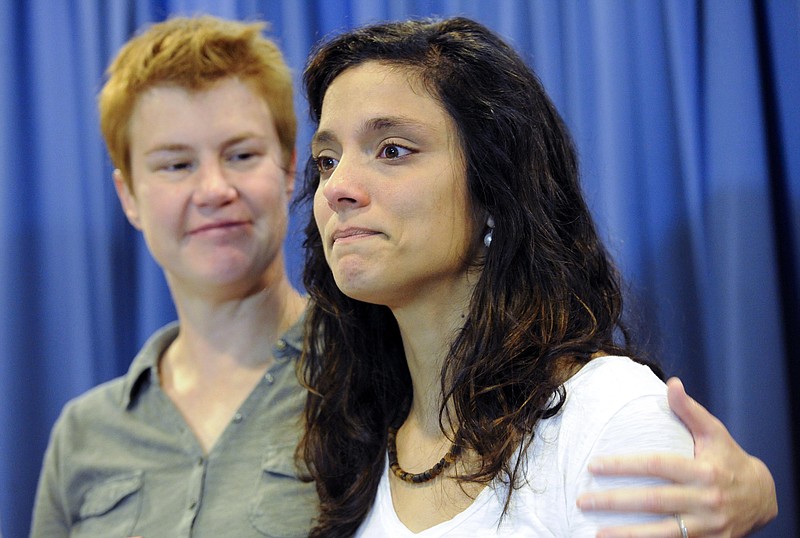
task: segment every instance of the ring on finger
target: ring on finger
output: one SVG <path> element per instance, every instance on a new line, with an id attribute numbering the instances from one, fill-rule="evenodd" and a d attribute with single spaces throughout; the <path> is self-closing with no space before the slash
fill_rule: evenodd
<path id="1" fill-rule="evenodd" d="M 674 516 L 678 524 L 681 535 L 681 538 L 689 538 L 689 536 L 688 531 L 681 515 L 676 513 Z"/>

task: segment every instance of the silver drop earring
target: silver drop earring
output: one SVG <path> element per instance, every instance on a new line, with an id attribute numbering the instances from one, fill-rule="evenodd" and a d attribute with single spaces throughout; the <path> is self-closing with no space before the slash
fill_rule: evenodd
<path id="1" fill-rule="evenodd" d="M 487 225 L 489 229 L 487 233 L 485 234 L 483 242 L 486 247 L 489 248 L 491 244 L 493 235 L 493 230 L 495 225 L 493 217 L 489 216 L 487 220 Z"/>

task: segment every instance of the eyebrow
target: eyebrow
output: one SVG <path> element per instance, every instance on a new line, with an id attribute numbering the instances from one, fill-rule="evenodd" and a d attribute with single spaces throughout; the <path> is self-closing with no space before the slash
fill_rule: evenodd
<path id="1" fill-rule="evenodd" d="M 367 120 L 359 129 L 359 133 L 378 132 L 389 130 L 395 128 L 403 128 L 415 130 L 426 130 L 427 128 L 425 124 L 417 120 L 401 116 L 389 116 L 387 117 L 378 117 Z M 311 142 L 312 146 L 319 144 L 325 144 L 333 142 L 338 139 L 332 130 L 323 129 L 316 132 L 313 136 Z"/>
<path id="2" fill-rule="evenodd" d="M 190 151 L 192 150 L 192 146 L 188 144 L 174 143 L 167 143 L 154 146 L 145 152 L 146 156 L 163 152 L 179 152 Z M 264 136 L 254 134 L 247 132 L 233 137 L 222 144 L 222 148 L 227 148 L 251 139 L 264 140 Z"/>
<path id="3" fill-rule="evenodd" d="M 178 152 L 187 151 L 191 148 L 187 145 L 181 144 L 164 144 L 160 145 L 157 145 L 146 151 L 145 151 L 144 155 L 147 156 L 163 152 Z"/>

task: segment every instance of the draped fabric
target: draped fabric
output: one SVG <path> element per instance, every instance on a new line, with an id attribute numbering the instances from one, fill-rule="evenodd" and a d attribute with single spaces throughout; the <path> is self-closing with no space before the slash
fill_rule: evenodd
<path id="1" fill-rule="evenodd" d="M 125 371 L 140 344 L 157 327 L 176 316 L 162 275 L 148 254 L 141 237 L 126 222 L 114 194 L 110 164 L 100 137 L 95 100 L 108 61 L 138 26 L 175 14 L 208 13 L 232 18 L 265 19 L 298 79 L 310 48 L 322 37 L 366 22 L 426 15 L 466 15 L 481 21 L 508 38 L 537 71 L 572 130 L 580 155 L 586 193 L 605 240 L 627 280 L 629 313 L 640 337 L 669 373 L 681 376 L 692 394 L 720 417 L 743 447 L 764 460 L 776 477 L 781 515 L 759 536 L 798 536 L 796 455 L 800 447 L 800 383 L 800 365 L 794 359 L 800 337 L 800 0 L 623 1 L 337 0 L 11 0 L 0 3 L 0 273 L 0 532 L 7 537 L 27 536 L 38 472 L 50 429 L 65 401 Z M 307 209 L 295 209 L 287 243 L 289 272 L 299 286 L 302 254 L 300 231 Z M 299 152 L 306 152 L 310 135 L 305 102 L 298 91 L 297 107 L 301 122 Z"/>

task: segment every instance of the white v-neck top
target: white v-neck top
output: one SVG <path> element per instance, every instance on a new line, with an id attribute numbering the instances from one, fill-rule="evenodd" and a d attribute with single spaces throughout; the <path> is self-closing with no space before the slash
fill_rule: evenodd
<path id="1" fill-rule="evenodd" d="M 393 506 L 389 484 L 388 460 L 371 510 L 357 533 L 357 537 L 429 538 L 440 537 L 594 537 L 598 529 L 613 525 L 639 523 L 662 517 L 639 514 L 582 513 L 576 506 L 576 498 L 585 491 L 627 487 L 641 487 L 656 484 L 658 480 L 633 477 L 593 477 L 585 467 L 595 456 L 649 452 L 673 453 L 693 457 L 693 441 L 691 435 L 668 407 L 665 385 L 648 368 L 625 357 L 603 357 L 591 361 L 565 384 L 567 398 L 560 412 L 554 417 L 539 422 L 534 433 L 534 439 L 526 453 L 525 485 L 512 493 L 509 512 L 500 520 L 507 487 L 498 481 L 483 489 L 468 508 L 449 520 L 417 533 L 411 532 L 398 518 Z"/>

